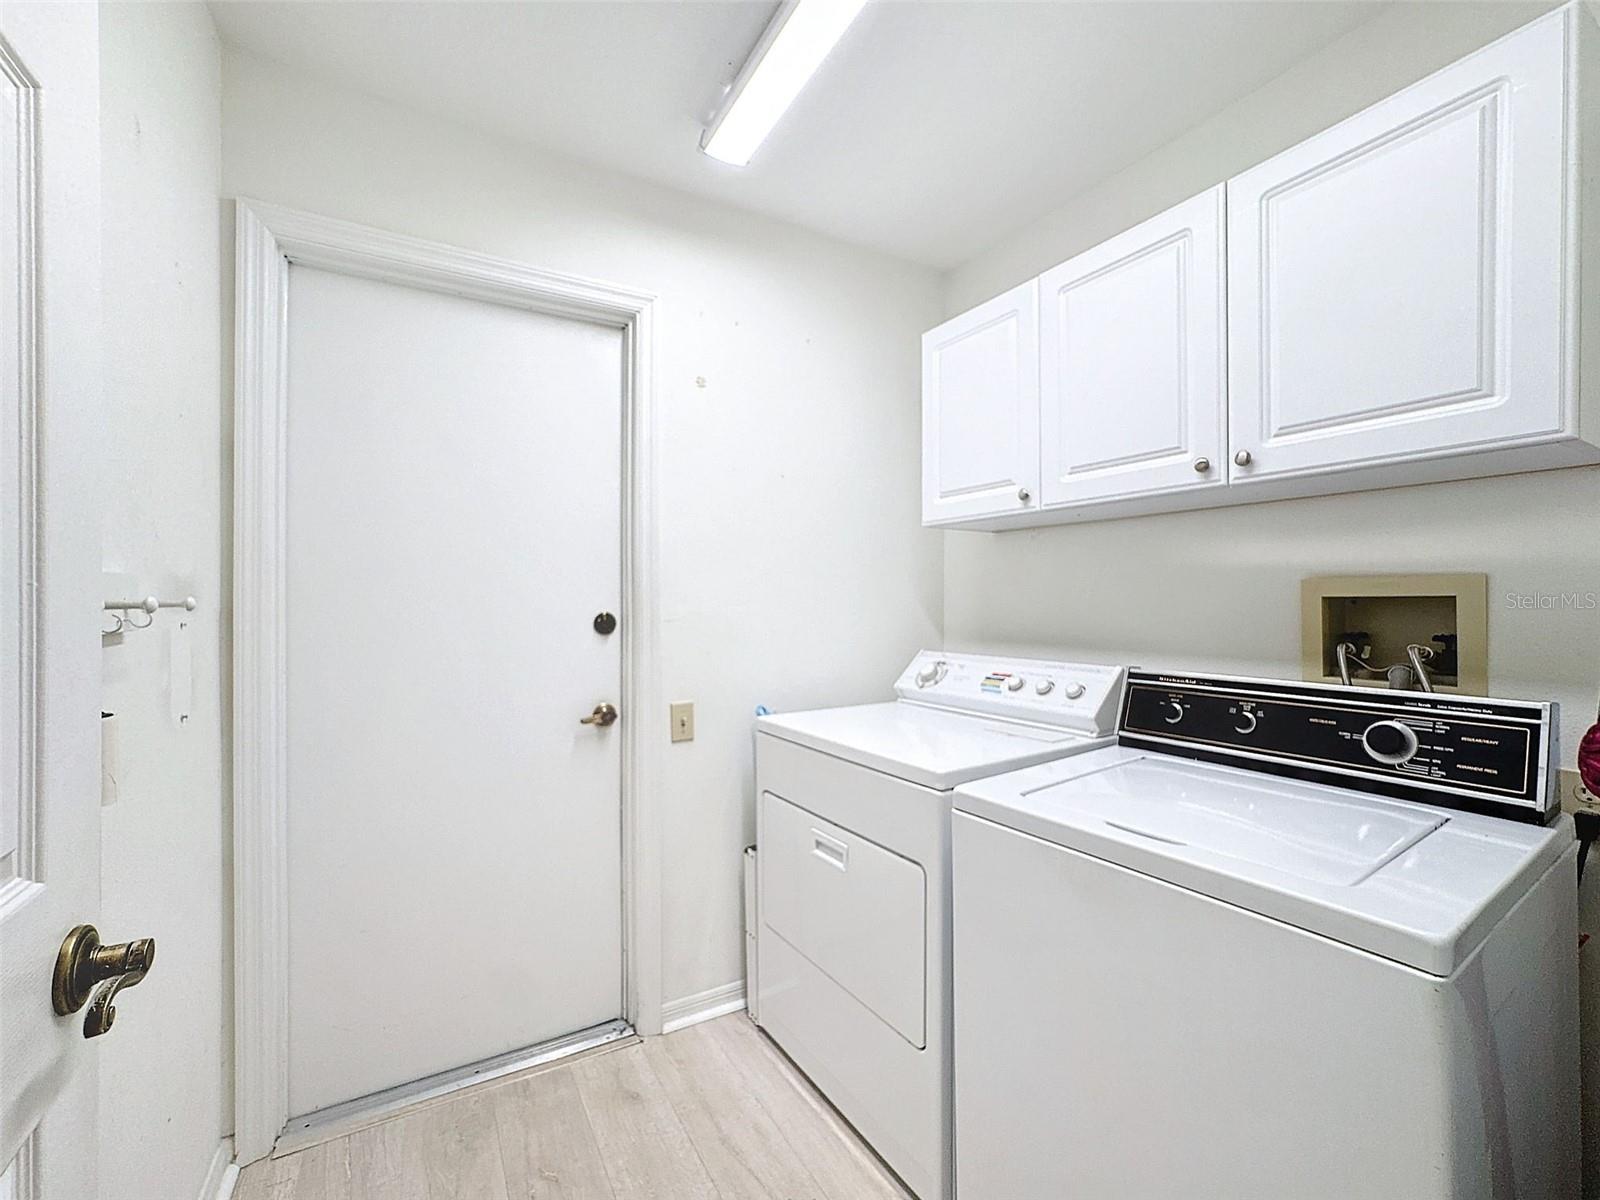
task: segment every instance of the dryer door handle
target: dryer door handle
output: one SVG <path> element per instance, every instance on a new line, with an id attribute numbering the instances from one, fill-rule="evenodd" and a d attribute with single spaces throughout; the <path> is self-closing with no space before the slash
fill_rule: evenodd
<path id="1" fill-rule="evenodd" d="M 843 872 L 848 869 L 848 845 L 816 828 L 812 828 L 813 844 L 812 854 Z"/>

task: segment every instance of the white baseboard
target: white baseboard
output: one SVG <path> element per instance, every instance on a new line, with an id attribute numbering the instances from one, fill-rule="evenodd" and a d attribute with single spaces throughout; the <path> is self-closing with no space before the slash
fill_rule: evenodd
<path id="1" fill-rule="evenodd" d="M 214 1155 L 204 1183 L 201 1188 L 198 1200 L 231 1200 L 239 1175 L 239 1169 L 234 1160 L 232 1139 L 225 1139 L 220 1142 Z"/>
<path id="2" fill-rule="evenodd" d="M 743 979 L 728 984 L 663 1004 L 663 1032 L 665 1034 L 744 1009 L 745 1005 L 745 987 Z"/>

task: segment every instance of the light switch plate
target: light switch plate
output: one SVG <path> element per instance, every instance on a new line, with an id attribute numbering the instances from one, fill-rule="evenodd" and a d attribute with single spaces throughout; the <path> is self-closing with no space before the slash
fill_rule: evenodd
<path id="1" fill-rule="evenodd" d="M 692 702 L 677 702 L 670 704 L 671 742 L 691 742 L 694 738 L 694 706 Z"/>

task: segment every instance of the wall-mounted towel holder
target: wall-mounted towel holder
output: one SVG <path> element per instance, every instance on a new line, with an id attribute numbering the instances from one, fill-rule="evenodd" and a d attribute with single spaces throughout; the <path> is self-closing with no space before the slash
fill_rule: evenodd
<path id="1" fill-rule="evenodd" d="M 127 630 L 148 628 L 153 622 L 154 616 L 158 610 L 166 608 L 180 608 L 186 611 L 194 611 L 197 606 L 196 597 L 188 596 L 180 600 L 162 600 L 154 596 L 149 596 L 139 600 L 109 600 L 104 603 L 103 610 L 113 614 L 111 627 L 102 627 L 102 636 L 110 636 L 122 633 Z M 139 621 L 135 614 L 144 614 L 145 620 Z"/>

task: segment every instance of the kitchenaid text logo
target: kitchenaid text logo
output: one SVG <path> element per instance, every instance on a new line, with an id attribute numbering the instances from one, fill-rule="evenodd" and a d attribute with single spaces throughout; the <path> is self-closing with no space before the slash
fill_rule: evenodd
<path id="1" fill-rule="evenodd" d="M 1524 592 L 1510 591 L 1505 594 L 1505 603 L 1508 608 L 1528 610 L 1570 610 L 1587 611 L 1600 609 L 1600 592 L 1591 591 L 1577 592 Z"/>

